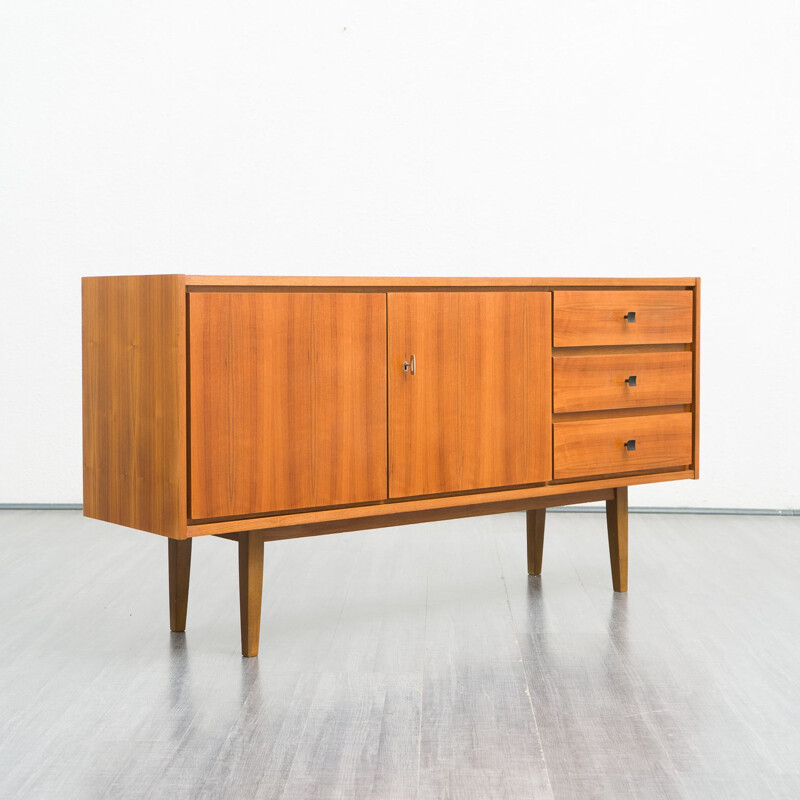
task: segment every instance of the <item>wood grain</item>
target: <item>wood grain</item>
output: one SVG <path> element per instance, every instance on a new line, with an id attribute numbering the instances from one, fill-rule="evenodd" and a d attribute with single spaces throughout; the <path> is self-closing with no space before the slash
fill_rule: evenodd
<path id="1" fill-rule="evenodd" d="M 175 538 L 186 538 L 186 357 L 185 290 L 183 275 L 82 278 L 83 514 L 87 516 Z"/>
<path id="2" fill-rule="evenodd" d="M 628 587 L 628 488 L 624 486 L 614 490 L 614 497 L 606 501 L 606 514 L 613 589 L 617 592 L 626 592 Z"/>
<path id="3" fill-rule="evenodd" d="M 381 294 L 292 293 L 274 294 L 211 293 L 190 295 L 191 515 L 197 519 L 373 501 L 386 498 L 386 425 L 385 296 Z"/>
<path id="4" fill-rule="evenodd" d="M 628 471 L 689 465 L 692 459 L 692 414 L 688 412 L 680 413 L 554 423 L 554 475 L 556 479 L 600 474 L 621 473 Z M 623 445 L 630 439 L 636 440 L 636 450 L 627 451 Z"/>
<path id="5" fill-rule="evenodd" d="M 168 539 L 168 569 L 170 620 L 170 631 L 179 632 L 185 631 L 187 614 L 192 545 L 192 539 L 179 540 Z"/>
<path id="6" fill-rule="evenodd" d="M 542 568 L 544 536 L 545 530 L 546 508 L 528 509 L 526 515 L 527 551 L 528 575 L 537 576 L 541 574 Z"/>
<path id="7" fill-rule="evenodd" d="M 241 532 L 239 536 L 239 576 L 241 639 L 242 656 L 253 657 L 258 655 L 260 632 L 262 600 L 264 545 L 263 537 L 253 532 Z"/>
<path id="8" fill-rule="evenodd" d="M 370 527 L 369 521 L 387 517 L 398 521 L 387 524 L 402 524 L 401 519 L 410 515 L 441 510 L 449 514 L 446 518 L 473 516 L 472 506 L 481 506 L 488 509 L 496 506 L 499 512 L 512 509 L 505 504 L 523 501 L 516 508 L 536 507 L 538 498 L 554 498 L 553 506 L 568 502 L 562 498 L 571 494 L 613 488 L 620 485 L 637 485 L 693 478 L 692 469 L 681 470 L 621 475 L 616 474 L 600 479 L 576 479 L 570 482 L 512 489 L 389 502 L 369 505 L 298 512 L 251 518 L 197 523 L 191 523 L 188 528 L 190 536 L 229 534 L 251 529 L 263 531 L 296 526 L 339 523 L 342 527 L 338 530 L 358 530 Z M 490 510 L 482 510 L 480 514 L 495 513 Z"/>
<path id="9" fill-rule="evenodd" d="M 392 498 L 539 482 L 550 479 L 550 367 L 549 363 L 550 295 L 542 292 L 450 293 L 391 293 L 388 297 L 389 465 L 389 494 Z M 414 354 L 417 373 L 404 372 L 402 364 Z"/>
<path id="10" fill-rule="evenodd" d="M 553 413 L 680 404 L 690 404 L 692 400 L 693 353 L 687 351 L 678 352 L 642 353 L 619 355 L 597 355 L 561 356 L 553 358 Z M 630 386 L 626 381 L 632 375 L 636 376 L 636 386 Z"/>
<path id="11" fill-rule="evenodd" d="M 575 291 L 556 291 L 553 295 L 553 343 L 555 347 L 574 346 L 674 343 L 691 342 L 693 330 L 693 293 L 689 291 L 617 291 L 597 292 Z M 636 312 L 636 322 L 627 322 L 623 316 L 632 311 Z"/>

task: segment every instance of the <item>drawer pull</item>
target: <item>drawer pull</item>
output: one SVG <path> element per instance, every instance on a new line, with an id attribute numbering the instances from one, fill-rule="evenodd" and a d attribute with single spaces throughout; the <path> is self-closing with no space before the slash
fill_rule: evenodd
<path id="1" fill-rule="evenodd" d="M 635 387 L 637 384 L 637 377 L 636 375 L 632 375 L 625 379 L 625 383 L 630 387 Z"/>
<path id="2" fill-rule="evenodd" d="M 622 318 L 628 322 L 632 323 L 636 322 L 636 312 L 634 311 L 630 311 Z"/>
<path id="3" fill-rule="evenodd" d="M 403 361 L 403 368 L 404 372 L 410 372 L 411 375 L 415 375 L 416 371 L 416 361 L 415 356 L 413 353 L 410 357 L 410 361 Z"/>
<path id="4" fill-rule="evenodd" d="M 624 448 L 628 451 L 636 451 L 636 439 L 630 439 L 623 444 Z"/>

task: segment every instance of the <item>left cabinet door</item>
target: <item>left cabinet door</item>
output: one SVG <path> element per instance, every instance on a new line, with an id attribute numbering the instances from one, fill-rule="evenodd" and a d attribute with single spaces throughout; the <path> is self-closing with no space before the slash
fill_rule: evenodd
<path id="1" fill-rule="evenodd" d="M 206 519 L 375 501 L 387 498 L 386 429 L 386 295 L 381 293 L 253 292 L 209 292 L 189 294 L 190 519 Z"/>

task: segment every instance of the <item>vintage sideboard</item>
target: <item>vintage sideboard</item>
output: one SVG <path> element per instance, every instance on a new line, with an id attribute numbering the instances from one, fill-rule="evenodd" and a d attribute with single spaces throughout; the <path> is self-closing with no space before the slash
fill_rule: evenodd
<path id="1" fill-rule="evenodd" d="M 511 279 L 158 276 L 84 277 L 82 282 L 84 515 L 168 537 L 170 629 L 185 630 L 192 541 L 211 534 L 238 541 L 242 651 L 247 657 L 258 653 L 264 545 L 265 541 L 526 509 L 529 574 L 541 572 L 546 507 L 605 500 L 613 589 L 627 591 L 627 486 L 698 477 L 699 279 Z"/>

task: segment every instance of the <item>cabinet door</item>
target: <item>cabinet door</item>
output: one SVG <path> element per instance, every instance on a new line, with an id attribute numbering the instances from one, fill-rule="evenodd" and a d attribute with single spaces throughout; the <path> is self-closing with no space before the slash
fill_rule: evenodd
<path id="1" fill-rule="evenodd" d="M 266 513 L 274 511 L 365 502 L 387 498 L 386 427 L 385 293 L 228 293 L 212 292 L 189 294 L 190 489 L 190 516 L 195 519 Z"/>
<path id="2" fill-rule="evenodd" d="M 540 482 L 551 479 L 551 378 L 550 359 L 551 313 L 550 292 L 521 291 L 517 292 L 425 292 L 389 293 L 388 300 L 389 448 L 389 497 L 420 495 Z M 413 354 L 415 370 L 403 370 Z"/>

